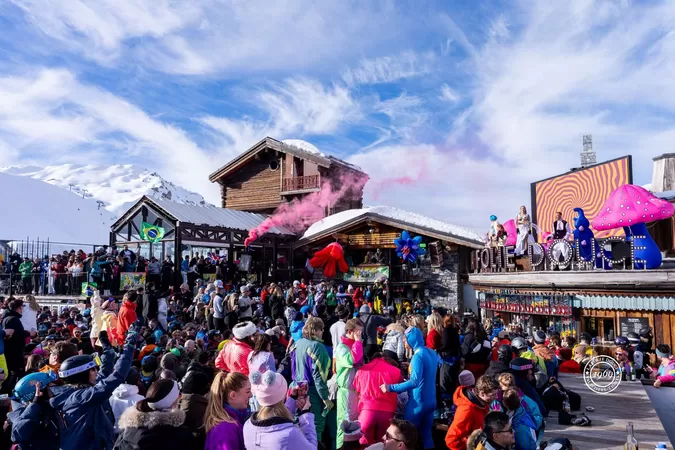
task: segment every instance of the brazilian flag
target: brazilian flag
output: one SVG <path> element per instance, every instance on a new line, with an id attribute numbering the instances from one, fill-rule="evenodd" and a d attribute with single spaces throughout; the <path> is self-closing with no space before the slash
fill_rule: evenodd
<path id="1" fill-rule="evenodd" d="M 140 231 L 141 239 L 154 243 L 160 242 L 163 238 L 165 236 L 165 232 L 164 228 L 144 222 L 142 222 Z"/>

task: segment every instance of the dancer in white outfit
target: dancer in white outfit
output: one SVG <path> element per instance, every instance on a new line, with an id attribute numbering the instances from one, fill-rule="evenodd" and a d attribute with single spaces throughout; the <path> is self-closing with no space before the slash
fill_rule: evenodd
<path id="1" fill-rule="evenodd" d="M 529 243 L 534 243 L 535 241 L 531 231 L 531 220 L 529 215 L 525 206 L 521 206 L 520 210 L 515 219 L 517 230 L 517 238 L 515 252 L 516 255 L 522 255 L 527 251 Z"/>

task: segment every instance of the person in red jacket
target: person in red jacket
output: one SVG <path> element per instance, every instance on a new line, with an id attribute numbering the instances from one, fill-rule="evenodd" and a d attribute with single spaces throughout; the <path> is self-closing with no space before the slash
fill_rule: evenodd
<path id="1" fill-rule="evenodd" d="M 118 312 L 117 326 L 115 332 L 116 337 L 118 342 L 124 342 L 128 330 L 133 323 L 137 321 L 136 306 L 136 302 L 137 295 L 135 291 L 128 291 L 123 298 L 123 303 Z"/>
<path id="2" fill-rule="evenodd" d="M 493 348 L 491 355 L 491 361 L 498 361 L 498 348 L 502 345 L 511 345 L 511 342 L 508 331 L 503 330 L 498 333 L 498 342 Z M 512 357 L 512 359 L 515 358 L 515 352 Z"/>
<path id="3" fill-rule="evenodd" d="M 455 392 L 453 397 L 453 401 L 457 408 L 452 424 L 448 430 L 445 439 L 445 443 L 450 450 L 463 450 L 467 448 L 467 440 L 474 430 L 480 429 L 483 425 L 485 417 L 489 411 L 490 404 L 496 399 L 499 391 L 499 384 L 493 377 L 485 375 L 478 379 L 474 388 L 469 387 L 459 386 Z"/>
<path id="4" fill-rule="evenodd" d="M 427 321 L 427 325 L 428 331 L 425 342 L 426 347 L 437 351 L 441 349 L 442 345 L 443 323 L 443 319 L 438 312 L 434 311 L 428 316 Z"/>
<path id="5" fill-rule="evenodd" d="M 571 348 L 567 348 L 561 347 L 559 350 L 559 354 L 561 361 L 559 365 L 559 373 L 570 373 L 581 374 L 581 369 L 579 363 L 572 358 L 573 354 Z"/>
<path id="6" fill-rule="evenodd" d="M 253 350 L 253 338 L 257 333 L 257 329 L 253 322 L 248 321 L 236 324 L 232 330 L 234 337 L 223 348 L 218 355 L 215 362 L 216 368 L 227 372 L 239 372 L 249 376 L 248 357 Z"/>

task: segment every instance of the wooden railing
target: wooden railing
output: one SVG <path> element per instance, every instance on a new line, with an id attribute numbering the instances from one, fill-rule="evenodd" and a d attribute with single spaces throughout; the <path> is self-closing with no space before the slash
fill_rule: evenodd
<path id="1" fill-rule="evenodd" d="M 294 177 L 288 178 L 284 178 L 282 182 L 282 191 L 285 192 L 313 189 L 320 189 L 320 175 L 309 175 L 311 176 Z"/>

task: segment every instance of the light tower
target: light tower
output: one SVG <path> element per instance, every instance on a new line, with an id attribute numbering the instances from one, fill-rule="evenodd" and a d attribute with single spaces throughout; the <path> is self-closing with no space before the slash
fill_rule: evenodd
<path id="1" fill-rule="evenodd" d="M 583 168 L 592 165 L 596 164 L 596 154 L 592 148 L 592 135 L 588 134 L 589 135 L 583 135 L 583 149 L 581 154 L 581 167 Z"/>

